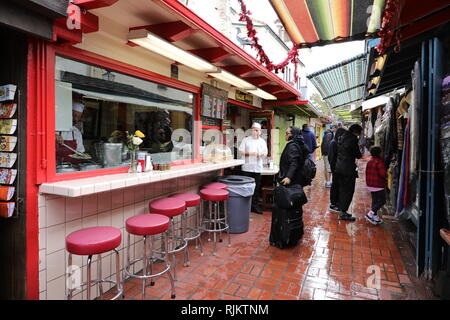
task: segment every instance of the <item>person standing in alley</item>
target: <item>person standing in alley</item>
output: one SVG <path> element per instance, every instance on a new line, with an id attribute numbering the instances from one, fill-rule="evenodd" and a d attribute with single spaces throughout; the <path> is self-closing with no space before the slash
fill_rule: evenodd
<path id="1" fill-rule="evenodd" d="M 383 222 L 377 213 L 380 208 L 386 203 L 386 199 L 385 188 L 387 180 L 386 179 L 386 169 L 384 164 L 383 153 L 381 147 L 375 146 L 370 149 L 371 158 L 366 167 L 366 182 L 368 190 L 371 192 L 372 204 L 371 209 L 365 216 L 366 220 L 367 220 L 373 224 L 377 225 Z"/>
<path id="2" fill-rule="evenodd" d="M 339 175 L 335 171 L 337 155 L 337 142 L 340 136 L 347 131 L 341 127 L 336 130 L 335 135 L 332 141 L 330 142 L 328 152 L 328 159 L 330 167 L 332 174 L 332 182 L 330 192 L 330 209 L 334 211 L 339 211 L 339 180 L 338 182 Z"/>
<path id="3" fill-rule="evenodd" d="M 351 204 L 355 188 L 355 183 L 358 176 L 357 167 L 355 160 L 362 158 L 358 143 L 358 138 L 362 132 L 362 127 L 358 124 L 352 124 L 349 128 L 338 140 L 337 145 L 337 155 L 335 172 L 338 176 L 337 178 L 339 182 L 339 207 L 340 213 L 339 220 L 355 221 L 355 218 L 350 214 L 347 211 Z"/>
<path id="4" fill-rule="evenodd" d="M 259 214 L 263 213 L 259 206 L 259 197 L 261 185 L 261 172 L 263 168 L 263 157 L 267 156 L 268 152 L 267 144 L 265 140 L 261 138 L 261 125 L 256 122 L 252 124 L 252 132 L 251 136 L 245 137 L 242 141 L 239 150 L 244 157 L 245 162 L 242 166 L 242 174 L 251 177 L 255 179 L 255 190 L 252 198 L 251 211 Z"/>
<path id="5" fill-rule="evenodd" d="M 318 148 L 315 135 L 310 129 L 307 123 L 302 126 L 302 134 L 304 138 L 305 143 L 309 149 L 309 155 L 310 159 L 314 161 L 314 153 L 316 148 Z"/>
<path id="6" fill-rule="evenodd" d="M 333 124 L 330 129 L 326 130 L 322 139 L 321 150 L 322 155 L 323 157 L 324 165 L 325 187 L 331 187 L 332 183 L 331 178 L 331 170 L 329 161 L 328 156 L 329 146 L 334 137 L 334 135 L 336 131 L 336 125 Z"/>

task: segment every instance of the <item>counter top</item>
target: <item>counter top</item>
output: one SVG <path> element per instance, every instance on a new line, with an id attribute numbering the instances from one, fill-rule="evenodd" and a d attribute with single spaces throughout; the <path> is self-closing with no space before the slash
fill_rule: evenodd
<path id="1" fill-rule="evenodd" d="M 79 179 L 52 183 L 43 183 L 39 188 L 40 193 L 59 195 L 69 197 L 77 197 L 117 189 L 172 179 L 179 177 L 203 173 L 241 165 L 244 163 L 244 160 L 233 160 L 221 163 L 201 163 L 176 166 L 169 170 L 165 171 L 153 171 L 141 173 L 126 173 L 100 176 L 96 177 Z"/>
<path id="2" fill-rule="evenodd" d="M 261 175 L 276 175 L 279 171 L 279 167 L 275 165 L 274 164 L 274 168 L 272 169 L 267 168 L 269 167 L 263 167 L 262 172 L 261 170 Z"/>

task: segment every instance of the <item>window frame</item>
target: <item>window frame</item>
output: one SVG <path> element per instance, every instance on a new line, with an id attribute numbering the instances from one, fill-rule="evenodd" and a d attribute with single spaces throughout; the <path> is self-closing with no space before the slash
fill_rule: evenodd
<path id="1" fill-rule="evenodd" d="M 200 98 L 201 88 L 194 85 L 190 84 L 158 74 L 154 72 L 103 56 L 97 54 L 89 51 L 69 46 L 66 47 L 48 44 L 47 49 L 46 63 L 47 67 L 46 72 L 46 79 L 38 79 L 46 88 L 45 93 L 46 99 L 46 103 L 37 105 L 37 112 L 43 114 L 46 122 L 46 133 L 44 139 L 37 139 L 39 151 L 44 149 L 48 152 L 42 155 L 42 159 L 36 159 L 37 168 L 41 167 L 41 175 L 38 172 L 37 183 L 62 181 L 101 176 L 106 175 L 124 173 L 128 172 L 128 167 L 124 167 L 65 173 L 56 173 L 55 121 L 55 68 L 56 56 L 59 56 L 84 63 L 95 65 L 144 80 L 164 85 L 191 93 L 195 95 L 193 102 L 193 124 L 192 141 L 194 146 L 194 158 L 190 159 L 171 162 L 171 165 L 181 165 L 201 162 L 199 151 L 200 139 Z M 42 163 L 46 164 L 43 169 Z M 44 98 L 44 92 L 41 93 Z M 41 106 L 42 110 L 38 110 Z"/>

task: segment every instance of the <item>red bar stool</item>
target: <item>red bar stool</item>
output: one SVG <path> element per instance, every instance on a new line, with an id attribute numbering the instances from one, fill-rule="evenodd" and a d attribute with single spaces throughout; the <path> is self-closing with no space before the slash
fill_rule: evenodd
<path id="1" fill-rule="evenodd" d="M 201 212 L 199 209 L 199 207 L 201 200 L 200 196 L 196 194 L 192 193 L 181 193 L 175 194 L 170 196 L 170 198 L 174 198 L 179 199 L 185 201 L 186 207 L 186 211 L 182 214 L 186 215 L 185 220 L 186 222 L 187 218 L 187 207 L 196 207 L 195 220 L 195 225 L 192 227 L 188 227 L 186 224 L 185 233 L 185 240 L 190 241 L 196 239 L 196 244 L 195 248 L 198 249 L 198 243 L 200 243 L 200 248 L 201 252 L 200 255 L 203 256 L 203 249 L 201 239 L 200 237 L 202 232 L 202 224 L 201 226 L 202 221 Z M 188 236 L 189 231 L 193 235 Z M 188 264 L 189 266 L 189 261 Z"/>
<path id="2" fill-rule="evenodd" d="M 168 236 L 167 233 L 169 226 L 170 219 L 166 216 L 158 214 L 141 214 L 127 219 L 126 224 L 126 229 L 128 233 L 127 259 L 127 263 L 124 269 L 126 274 L 131 277 L 141 279 L 143 280 L 142 293 L 142 299 L 145 298 L 146 279 L 157 277 L 167 273 L 171 284 L 171 298 L 175 298 L 175 291 L 174 282 L 170 270 L 171 267 L 167 260 L 167 256 L 165 254 L 163 258 L 153 257 L 153 235 L 164 235 L 165 239 L 164 244 L 166 247 L 161 249 L 161 251 L 167 251 Z M 143 256 L 130 261 L 130 234 L 137 236 L 143 236 Z M 141 276 L 133 273 L 129 270 L 132 265 L 141 260 L 143 261 L 143 275 Z M 154 259 L 165 262 L 166 265 L 165 269 L 157 273 L 153 273 L 153 263 Z M 150 255 L 148 258 L 147 253 L 147 237 L 151 238 L 150 244 L 151 246 L 149 251 Z M 147 271 L 150 266 L 150 273 Z M 153 285 L 154 281 L 151 281 L 151 285 Z M 164 245 L 162 241 L 160 245 Z"/>
<path id="3" fill-rule="evenodd" d="M 209 183 L 203 186 L 202 188 L 209 188 L 218 189 L 227 190 L 227 185 L 223 183 L 217 182 L 213 182 Z"/>
<path id="4" fill-rule="evenodd" d="M 206 224 L 204 231 L 214 234 L 214 240 L 213 255 L 215 255 L 216 247 L 216 233 L 224 231 L 229 229 L 228 217 L 227 212 L 227 201 L 226 201 L 229 197 L 229 192 L 225 190 L 219 189 L 209 188 L 205 188 L 200 191 L 200 195 L 202 200 L 201 204 L 203 213 L 204 200 L 209 202 L 209 217 L 203 219 L 202 224 Z M 223 203 L 223 217 L 221 217 L 220 212 L 220 203 Z M 231 245 L 231 241 L 230 234 L 228 231 L 228 247 L 232 246 Z"/>
<path id="5" fill-rule="evenodd" d="M 68 262 L 69 267 L 72 267 L 72 254 L 88 256 L 87 265 L 87 280 L 85 283 L 81 283 L 80 286 L 87 285 L 87 299 L 91 300 L 91 287 L 92 283 L 99 283 L 99 292 L 101 297 L 103 294 L 103 288 L 102 283 L 107 282 L 115 284 L 119 293 L 110 300 L 114 300 L 121 296 L 123 297 L 123 289 L 120 278 L 120 258 L 119 253 L 116 248 L 120 246 L 122 238 L 122 235 L 120 229 L 106 226 L 101 226 L 99 227 L 94 227 L 86 228 L 72 232 L 66 238 L 66 249 L 69 253 Z M 116 255 L 116 281 L 102 279 L 102 275 L 101 254 L 110 251 L 114 251 Z M 91 280 L 91 264 L 93 255 L 98 255 L 98 266 L 97 264 L 98 279 Z M 71 300 L 73 291 L 77 289 L 69 287 L 68 290 L 68 299 Z"/>
<path id="6" fill-rule="evenodd" d="M 173 266 L 174 278 L 176 281 L 176 258 L 175 253 L 184 249 L 184 265 L 188 267 L 189 261 L 189 254 L 187 248 L 187 241 L 183 238 L 185 237 L 184 230 L 185 230 L 184 226 L 186 222 L 184 213 L 186 209 L 186 204 L 184 200 L 173 198 L 162 198 L 149 203 L 149 209 L 151 213 L 156 213 L 164 215 L 170 218 L 169 237 L 169 243 L 166 251 L 155 251 L 161 254 L 172 254 L 173 258 Z M 174 217 L 181 215 L 181 228 L 175 228 L 174 223 Z"/>

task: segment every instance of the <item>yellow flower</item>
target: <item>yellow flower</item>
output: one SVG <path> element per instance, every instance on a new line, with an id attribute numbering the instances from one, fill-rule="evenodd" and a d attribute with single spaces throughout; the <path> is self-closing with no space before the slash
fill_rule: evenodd
<path id="1" fill-rule="evenodd" d="M 145 138 L 145 136 L 140 130 L 136 130 L 135 132 L 135 136 L 139 137 L 140 138 Z"/>

